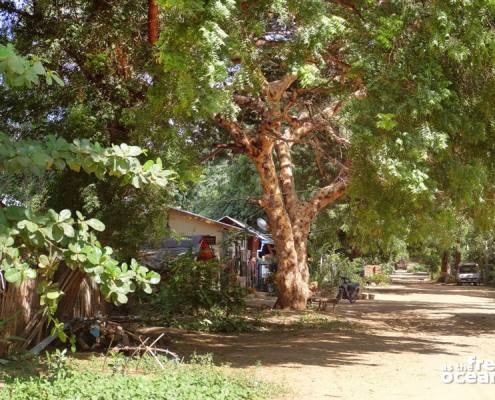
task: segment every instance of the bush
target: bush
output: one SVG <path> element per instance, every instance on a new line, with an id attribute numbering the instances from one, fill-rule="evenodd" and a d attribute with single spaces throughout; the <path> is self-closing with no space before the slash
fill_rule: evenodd
<path id="1" fill-rule="evenodd" d="M 190 254 L 179 257 L 169 264 L 169 277 L 163 281 L 159 290 L 153 299 L 154 307 L 159 309 L 166 316 L 188 313 L 196 314 L 216 308 L 222 309 L 229 313 L 241 310 L 244 306 L 245 290 L 239 285 L 236 274 L 226 270 L 217 260 L 205 261 L 198 261 Z"/>
<path id="2" fill-rule="evenodd" d="M 386 262 L 381 264 L 381 273 L 387 276 L 391 275 L 394 271 L 395 270 L 393 262 Z"/>
<path id="3" fill-rule="evenodd" d="M 368 283 L 383 284 L 387 284 L 391 282 L 390 276 L 382 273 L 379 273 L 374 275 L 365 277 L 364 280 Z"/>
<path id="4" fill-rule="evenodd" d="M 323 256 L 322 261 L 316 260 L 310 265 L 311 279 L 318 282 L 318 286 L 324 290 L 332 291 L 335 288 L 339 286 L 342 278 L 346 278 L 354 282 L 360 281 L 360 272 L 363 267 L 363 263 L 361 259 L 350 260 L 344 255 L 337 253 L 333 253 L 328 255 Z"/>
<path id="5" fill-rule="evenodd" d="M 256 320 L 253 321 L 239 315 L 234 315 L 221 308 L 215 307 L 208 311 L 205 312 L 193 319 L 189 318 L 177 319 L 173 319 L 167 322 L 169 325 L 177 328 L 206 332 L 239 333 L 256 331 L 260 324 L 260 321 Z"/>
<path id="6" fill-rule="evenodd" d="M 432 267 L 428 265 L 419 263 L 413 263 L 409 265 L 407 269 L 408 272 L 427 272 L 431 274 L 432 274 Z"/>

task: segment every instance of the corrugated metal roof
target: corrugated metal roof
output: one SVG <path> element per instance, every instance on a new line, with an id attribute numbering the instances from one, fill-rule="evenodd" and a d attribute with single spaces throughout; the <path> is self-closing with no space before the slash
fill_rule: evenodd
<path id="1" fill-rule="evenodd" d="M 268 234 L 262 233 L 258 231 L 252 227 L 248 225 L 229 216 L 225 216 L 221 218 L 217 221 L 224 223 L 222 221 L 227 219 L 238 226 L 238 227 L 255 235 L 259 237 L 263 240 L 267 242 L 272 244 L 274 243 L 272 237 Z"/>
<path id="2" fill-rule="evenodd" d="M 173 207 L 169 207 L 169 211 L 174 211 L 194 219 L 210 224 L 218 225 L 224 228 L 229 230 L 233 229 L 238 230 L 242 230 L 242 228 L 231 225 L 215 220 L 208 218 L 192 212 Z"/>

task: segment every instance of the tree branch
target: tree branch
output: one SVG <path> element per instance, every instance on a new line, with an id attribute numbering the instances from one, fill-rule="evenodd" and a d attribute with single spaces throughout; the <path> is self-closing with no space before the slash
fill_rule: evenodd
<path id="1" fill-rule="evenodd" d="M 148 41 L 152 46 L 158 41 L 159 37 L 159 25 L 158 16 L 159 12 L 158 7 L 156 0 L 148 0 Z"/>
<path id="2" fill-rule="evenodd" d="M 284 141 L 278 140 L 275 145 L 279 163 L 279 177 L 286 208 L 293 223 L 295 221 L 299 205 L 299 200 L 295 188 L 295 182 L 293 173 L 294 167 L 290 151 L 290 145 Z"/>
<path id="3" fill-rule="evenodd" d="M 239 123 L 232 121 L 221 115 L 216 115 L 215 119 L 219 126 L 229 133 L 236 143 L 239 149 L 241 149 L 248 154 L 254 156 L 256 152 L 255 146 L 253 144 L 246 131 L 241 127 Z"/>
<path id="4" fill-rule="evenodd" d="M 199 162 L 201 163 L 214 158 L 219 154 L 226 151 L 227 150 L 231 150 L 235 153 L 241 154 L 244 150 L 243 148 L 239 146 L 235 143 L 227 143 L 225 144 L 216 144 L 213 146 L 214 150 L 208 154 L 200 158 Z"/>
<path id="5" fill-rule="evenodd" d="M 344 194 L 348 184 L 348 176 L 347 178 L 348 167 L 342 169 L 340 173 L 337 177 L 331 184 L 319 189 L 305 205 L 305 211 L 309 220 L 313 220 L 322 209 L 334 202 Z"/>
<path id="6" fill-rule="evenodd" d="M 244 107 L 261 112 L 265 112 L 264 111 L 265 106 L 262 100 L 254 98 L 250 96 L 241 95 L 237 94 L 233 94 L 233 99 L 236 104 L 241 107 Z"/>
<path id="7" fill-rule="evenodd" d="M 287 74 L 279 80 L 273 81 L 266 84 L 263 91 L 266 98 L 271 102 L 279 102 L 286 90 L 297 80 L 297 76 L 292 74 Z"/>

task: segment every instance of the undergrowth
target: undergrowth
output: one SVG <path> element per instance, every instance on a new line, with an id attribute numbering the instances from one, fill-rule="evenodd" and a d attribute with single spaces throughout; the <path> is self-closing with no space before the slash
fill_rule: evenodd
<path id="1" fill-rule="evenodd" d="M 44 365 L 37 375 L 32 374 L 8 374 L 8 371 L 3 373 L 3 386 L 0 390 L 0 400 L 126 400 L 151 400 L 230 399 L 234 400 L 263 399 L 269 396 L 268 386 L 254 379 L 234 372 L 226 367 L 215 367 L 210 356 L 194 356 L 190 364 L 174 363 L 161 358 L 165 369 L 161 370 L 152 358 L 145 357 L 141 360 L 120 356 L 105 361 L 105 368 L 102 368 L 101 358 L 92 360 L 86 364 L 72 360 L 68 362 L 69 358 L 59 354 L 48 359 L 48 365 Z"/>

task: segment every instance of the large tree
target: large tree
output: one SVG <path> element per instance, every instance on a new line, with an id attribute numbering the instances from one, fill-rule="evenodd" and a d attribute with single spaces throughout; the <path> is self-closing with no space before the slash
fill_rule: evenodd
<path id="1" fill-rule="evenodd" d="M 4 30 L 0 29 L 0 43 L 12 41 L 20 53 L 38 55 L 46 66 L 58 72 L 65 82 L 64 86 L 53 85 L 37 91 L 23 89 L 15 90 L 6 86 L 0 86 L 0 130 L 13 138 L 41 138 L 49 134 L 55 134 L 70 141 L 76 138 L 84 138 L 98 142 L 105 146 L 124 143 L 141 146 L 147 150 L 150 157 L 161 157 L 165 164 L 177 171 L 177 184 L 189 180 L 193 175 L 190 165 L 196 151 L 167 121 L 158 128 L 151 127 L 148 121 L 162 112 L 146 109 L 147 93 L 157 69 L 157 65 L 150 42 L 156 41 L 158 22 L 155 2 L 83 0 L 61 1 L 30 0 L 21 2 L 0 1 L 0 16 Z M 0 184 L 3 193 L 38 209 L 79 209 L 89 216 L 104 220 L 107 228 L 103 238 L 124 257 L 136 256 L 142 243 L 164 234 L 166 222 L 166 206 L 171 200 L 172 191 L 148 187 L 138 190 L 109 179 L 99 180 L 93 176 L 65 170 L 35 178 L 19 175 L 0 173 Z M 154 140 L 153 135 L 160 135 L 160 143 Z"/>
<path id="2" fill-rule="evenodd" d="M 160 0 L 163 22 L 159 46 L 159 57 L 168 78 L 168 91 L 161 93 L 170 116 L 179 124 L 185 120 L 195 121 L 198 130 L 219 139 L 224 133 L 225 141 L 215 145 L 248 155 L 257 170 L 263 191 L 259 204 L 266 212 L 277 251 L 279 266 L 277 277 L 280 306 L 305 309 L 308 289 L 307 242 L 311 224 L 321 210 L 346 196 L 353 206 L 355 217 L 368 222 L 367 232 L 379 236 L 394 228 L 411 236 L 430 215 L 456 210 L 485 216 L 486 222 L 493 222 L 493 196 L 493 113 L 495 36 L 493 30 L 494 2 L 452 0 L 448 2 L 399 0 L 381 1 L 359 0 L 278 0 L 242 1 Z"/>

